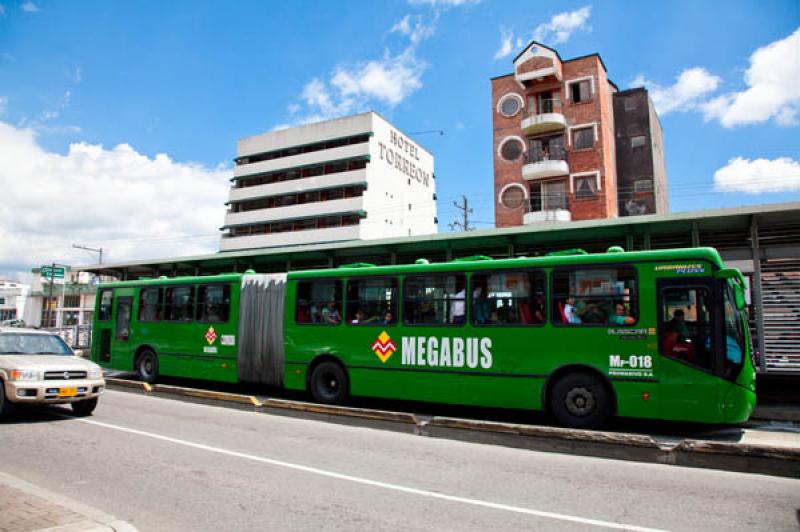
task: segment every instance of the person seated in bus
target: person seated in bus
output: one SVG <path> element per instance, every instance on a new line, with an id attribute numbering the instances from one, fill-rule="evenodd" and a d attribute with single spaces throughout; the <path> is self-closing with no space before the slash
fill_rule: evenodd
<path id="1" fill-rule="evenodd" d="M 329 324 L 337 324 L 341 321 L 341 317 L 336 305 L 335 301 L 330 301 L 327 306 L 322 309 L 321 313 L 322 319 L 322 323 Z"/>
<path id="2" fill-rule="evenodd" d="M 563 317 L 566 321 L 567 324 L 581 324 L 582 320 L 578 314 L 578 310 L 576 306 L 575 296 L 568 296 L 563 306 Z"/>
<path id="3" fill-rule="evenodd" d="M 373 316 L 366 319 L 365 314 L 361 309 L 358 309 L 355 314 L 353 319 L 349 322 L 352 324 L 367 324 L 375 322 L 379 320 L 379 316 Z"/>
<path id="4" fill-rule="evenodd" d="M 542 324 L 545 320 L 544 316 L 545 308 L 545 301 L 543 296 L 537 296 L 536 301 L 533 306 L 532 311 L 533 324 Z"/>
<path id="5" fill-rule="evenodd" d="M 319 308 L 317 303 L 312 303 L 309 310 L 310 323 L 320 323 L 321 320 Z"/>
<path id="6" fill-rule="evenodd" d="M 675 332 L 685 337 L 689 337 L 690 333 L 687 325 L 685 321 L 685 312 L 681 309 L 676 309 L 673 313 L 673 317 L 666 325 L 666 330 L 671 332 Z"/>
<path id="7" fill-rule="evenodd" d="M 381 322 L 382 325 L 390 325 L 394 324 L 394 318 L 393 313 L 389 310 L 387 310 Z"/>
<path id="8" fill-rule="evenodd" d="M 621 301 L 614 301 L 614 313 L 610 315 L 608 319 L 610 324 L 619 325 L 631 325 L 635 323 L 635 318 L 631 316 L 627 315 L 625 304 Z"/>

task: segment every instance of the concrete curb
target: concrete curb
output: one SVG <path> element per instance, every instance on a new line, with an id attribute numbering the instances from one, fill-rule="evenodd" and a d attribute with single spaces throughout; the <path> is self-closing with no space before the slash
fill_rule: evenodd
<path id="1" fill-rule="evenodd" d="M 156 384 L 151 387 L 151 394 L 166 394 L 175 395 L 188 398 L 199 402 L 208 403 L 219 405 L 220 404 L 248 410 L 260 409 L 263 405 L 255 396 L 223 392 L 180 387 L 169 385 Z"/>
<path id="2" fill-rule="evenodd" d="M 137 528 L 127 522 L 65 496 L 52 492 L 13 476 L 0 472 L 0 482 L 27 494 L 44 500 L 54 505 L 58 506 L 85 517 L 85 521 L 43 530 L 55 530 L 67 532 L 87 532 L 91 531 L 126 532 L 137 532 Z"/>
<path id="3" fill-rule="evenodd" d="M 106 377 L 105 378 L 107 387 L 111 387 L 126 388 L 127 390 L 138 391 L 144 393 L 150 393 L 152 390 L 152 386 L 147 383 L 136 381 Z"/>
<path id="4" fill-rule="evenodd" d="M 326 405 L 281 399 L 258 400 L 255 396 L 163 385 L 149 386 L 141 383 L 116 379 L 106 379 L 110 387 L 152 395 L 160 394 L 178 397 L 190 401 L 294 417 L 411 433 L 426 437 L 441 438 L 541 451 L 635 461 L 657 463 L 800 478 L 800 449 L 784 447 L 687 439 L 673 444 L 662 444 L 649 435 L 587 430 L 443 417 L 424 419 L 410 413 Z"/>

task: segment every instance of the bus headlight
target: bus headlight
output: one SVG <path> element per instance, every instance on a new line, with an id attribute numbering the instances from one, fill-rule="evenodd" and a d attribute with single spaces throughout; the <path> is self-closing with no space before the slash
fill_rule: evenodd
<path id="1" fill-rule="evenodd" d="M 10 380 L 15 381 L 35 381 L 42 380 L 42 375 L 41 371 L 37 370 L 23 369 L 16 369 L 9 372 Z"/>

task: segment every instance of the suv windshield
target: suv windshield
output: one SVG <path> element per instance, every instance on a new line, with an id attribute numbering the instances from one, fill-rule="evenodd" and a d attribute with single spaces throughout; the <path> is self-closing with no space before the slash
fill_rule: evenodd
<path id="1" fill-rule="evenodd" d="M 19 354 L 34 355 L 65 355 L 70 356 L 74 354 L 59 336 L 39 334 L 11 333 L 4 333 L 0 335 L 0 356 L 5 355 Z"/>

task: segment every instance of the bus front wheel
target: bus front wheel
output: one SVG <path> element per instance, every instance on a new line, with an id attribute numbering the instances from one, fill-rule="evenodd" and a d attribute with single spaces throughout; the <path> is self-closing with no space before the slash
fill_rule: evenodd
<path id="1" fill-rule="evenodd" d="M 310 381 L 310 386 L 312 395 L 315 401 L 325 404 L 341 404 L 346 399 L 348 392 L 348 381 L 346 373 L 342 366 L 335 362 L 331 361 L 324 361 L 315 367 L 312 373 Z"/>
<path id="2" fill-rule="evenodd" d="M 144 382 L 151 384 L 156 381 L 158 374 L 158 360 L 156 355 L 153 351 L 146 349 L 139 354 L 136 363 L 136 369 L 139 379 Z"/>
<path id="3" fill-rule="evenodd" d="M 598 379 L 591 375 L 583 373 L 575 373 L 564 376 L 555 383 L 550 399 L 550 411 L 558 423 L 564 426 L 575 428 L 588 429 L 600 427 L 607 421 L 611 414 L 611 397 L 605 385 Z"/>

